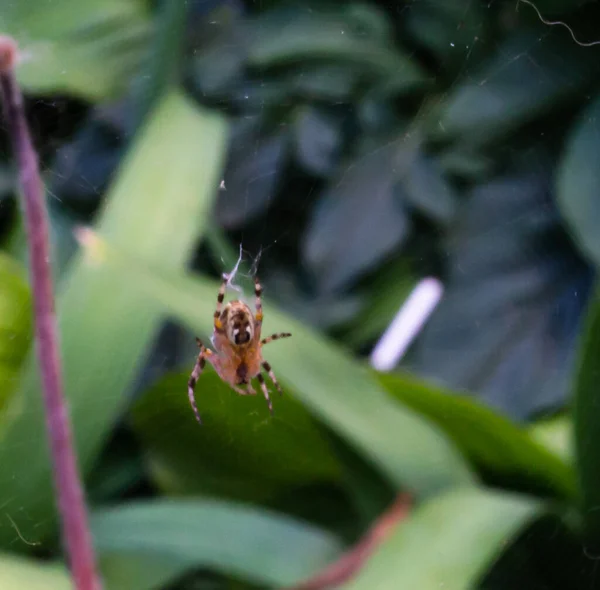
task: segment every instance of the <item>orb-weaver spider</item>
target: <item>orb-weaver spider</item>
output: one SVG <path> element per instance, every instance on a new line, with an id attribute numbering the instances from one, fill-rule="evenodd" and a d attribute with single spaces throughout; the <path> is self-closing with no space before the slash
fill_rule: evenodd
<path id="1" fill-rule="evenodd" d="M 255 315 L 247 304 L 239 300 L 231 301 L 223 309 L 223 303 L 229 278 L 225 276 L 218 292 L 216 309 L 214 313 L 214 329 L 212 341 L 215 352 L 204 346 L 200 339 L 196 338 L 200 351 L 197 360 L 188 382 L 188 396 L 197 421 L 202 423 L 196 404 L 194 394 L 196 384 L 205 366 L 206 361 L 210 362 L 221 379 L 240 395 L 256 395 L 250 380 L 256 377 L 272 414 L 273 408 L 265 380 L 261 372 L 262 366 L 281 395 L 282 390 L 269 363 L 262 357 L 262 347 L 272 341 L 282 338 L 290 337 L 291 333 L 277 333 L 261 340 L 261 330 L 263 317 L 261 297 L 262 289 L 259 281 L 255 277 Z M 243 390 L 239 385 L 245 385 Z"/>

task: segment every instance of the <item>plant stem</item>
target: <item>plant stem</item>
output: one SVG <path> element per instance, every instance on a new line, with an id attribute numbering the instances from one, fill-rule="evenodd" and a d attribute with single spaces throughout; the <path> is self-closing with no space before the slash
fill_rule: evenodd
<path id="1" fill-rule="evenodd" d="M 330 565 L 313 577 L 289 589 L 290 590 L 324 590 L 336 588 L 355 577 L 371 555 L 390 535 L 400 523 L 408 517 L 411 505 L 409 497 L 405 494 L 400 494 L 388 510 L 375 521 L 370 529 L 361 540 L 335 562 Z"/>
<path id="2" fill-rule="evenodd" d="M 0 36 L 0 90 L 7 127 L 17 163 L 22 198 L 21 203 L 28 241 L 30 274 L 33 294 L 35 327 L 35 340 L 41 377 L 47 429 L 53 466 L 54 479 L 62 525 L 63 538 L 76 590 L 101 590 L 101 584 L 98 577 L 82 487 L 78 472 L 67 405 L 64 397 L 62 373 L 59 353 L 50 260 L 49 233 L 45 197 L 39 171 L 37 155 L 33 146 L 25 115 L 22 95 L 17 83 L 14 68 L 17 57 L 16 45 L 11 39 Z"/>

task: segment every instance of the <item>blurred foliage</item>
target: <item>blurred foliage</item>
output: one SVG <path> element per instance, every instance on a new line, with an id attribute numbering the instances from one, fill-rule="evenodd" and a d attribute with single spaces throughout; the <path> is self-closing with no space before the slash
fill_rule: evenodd
<path id="1" fill-rule="evenodd" d="M 65 379 L 80 463 L 93 513 L 92 525 L 107 589 L 288 588 L 323 569 L 356 542 L 400 490 L 411 493 L 415 507 L 347 585 L 348 589 L 589 589 L 597 586 L 600 425 L 597 410 L 599 307 L 593 280 L 600 258 L 598 144 L 600 47 L 578 45 L 564 27 L 544 25 L 532 5 L 516 1 L 451 0 L 324 2 L 301 0 L 124 1 L 22 0 L 0 5 L 0 32 L 15 36 L 22 51 L 18 70 L 48 192 Z M 59 544 L 31 326 L 24 237 L 7 137 L 0 135 L 0 506 L 0 588 L 68 588 Z M 186 381 L 197 353 L 194 336 L 209 340 L 220 273 L 231 269 L 243 249 L 241 285 L 249 294 L 248 274 L 257 270 L 265 287 L 265 332 L 292 331 L 293 339 L 271 344 L 264 350 L 285 390 L 270 419 L 263 397 L 237 397 L 209 370 L 202 376 L 196 394 L 205 425 L 198 428 L 186 397 Z M 379 375 L 364 360 L 417 282 L 430 275 L 442 280 L 445 296 L 397 371 Z M 540 0 L 535 4 L 545 18 L 567 22 L 579 41 L 598 40 L 599 3 Z"/>

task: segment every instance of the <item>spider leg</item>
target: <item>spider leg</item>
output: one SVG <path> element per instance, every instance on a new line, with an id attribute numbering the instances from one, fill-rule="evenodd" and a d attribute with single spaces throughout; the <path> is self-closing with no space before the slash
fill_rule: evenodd
<path id="1" fill-rule="evenodd" d="M 261 298 L 262 292 L 262 288 L 260 283 L 257 277 L 254 278 L 255 286 L 255 307 L 256 311 L 255 318 L 257 324 L 260 328 L 263 318 L 262 303 Z"/>
<path id="2" fill-rule="evenodd" d="M 217 303 L 216 308 L 214 314 L 214 328 L 218 331 L 223 332 L 223 325 L 220 319 L 221 312 L 226 290 L 228 279 L 224 277 L 221 284 L 217 297 Z"/>
<path id="3" fill-rule="evenodd" d="M 261 373 L 258 373 L 256 377 L 257 377 L 258 381 L 259 381 L 260 387 L 267 402 L 270 413 L 273 415 L 273 409 L 272 404 L 266 384 L 264 378 Z"/>
<path id="4" fill-rule="evenodd" d="M 283 392 L 281 386 L 278 382 L 272 369 L 269 363 L 266 360 L 262 362 L 262 366 L 268 374 L 271 380 L 277 389 L 281 396 Z"/>
<path id="5" fill-rule="evenodd" d="M 278 333 L 270 336 L 261 340 L 260 345 L 263 346 L 275 340 L 291 337 L 293 335 L 290 333 Z"/>
<path id="6" fill-rule="evenodd" d="M 191 375 L 188 381 L 188 397 L 196 418 L 199 424 L 202 424 L 201 418 L 197 407 L 194 394 L 196 384 L 205 366 L 207 357 L 209 357 L 213 352 L 205 348 L 200 339 L 196 338 L 200 351 L 195 365 Z"/>

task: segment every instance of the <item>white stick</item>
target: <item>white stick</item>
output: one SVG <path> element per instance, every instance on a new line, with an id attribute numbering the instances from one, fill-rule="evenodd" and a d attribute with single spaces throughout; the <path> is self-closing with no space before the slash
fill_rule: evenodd
<path id="1" fill-rule="evenodd" d="M 376 369 L 382 371 L 390 371 L 398 364 L 415 338 L 420 332 L 442 297 L 443 291 L 443 284 L 436 278 L 425 278 L 417 284 L 396 315 L 372 351 L 370 359 L 371 365 Z"/>

